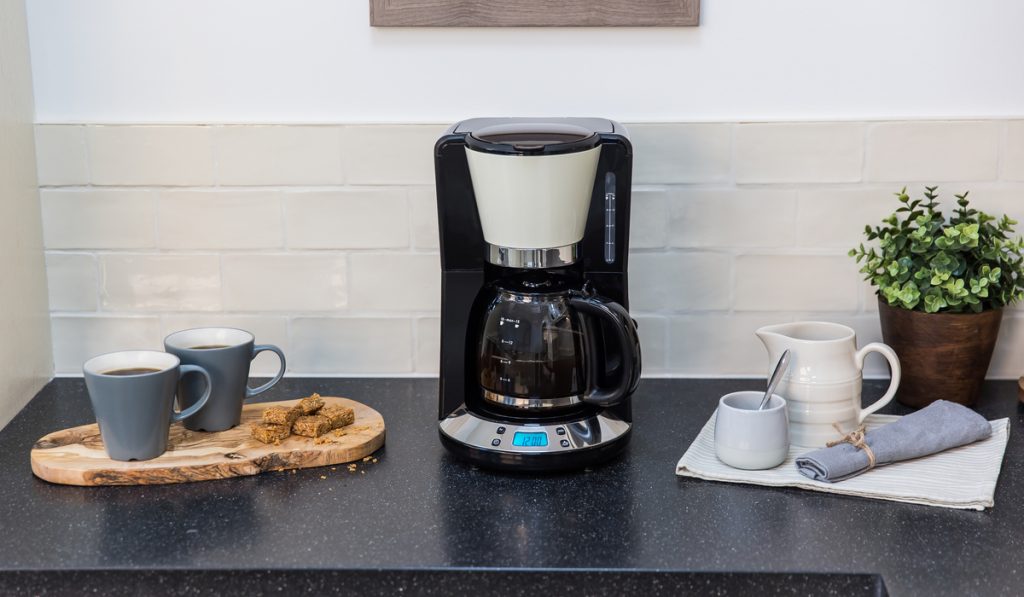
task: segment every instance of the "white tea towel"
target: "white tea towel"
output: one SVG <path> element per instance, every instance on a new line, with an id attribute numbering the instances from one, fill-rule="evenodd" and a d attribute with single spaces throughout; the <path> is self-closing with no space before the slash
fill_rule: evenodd
<path id="1" fill-rule="evenodd" d="M 981 510 L 994 507 L 994 493 L 1009 434 L 1009 418 L 990 421 L 993 435 L 981 441 L 917 459 L 893 463 L 839 483 L 828 483 L 812 480 L 798 473 L 794 463 L 796 457 L 814 449 L 792 446 L 785 462 L 773 469 L 750 471 L 732 468 L 720 462 L 714 454 L 714 427 L 715 417 L 714 413 L 677 464 L 677 475 L 717 481 L 780 487 L 794 487 L 816 491 L 951 508 Z M 870 430 L 895 421 L 901 417 L 889 415 L 870 415 L 865 420 L 865 427 Z"/>

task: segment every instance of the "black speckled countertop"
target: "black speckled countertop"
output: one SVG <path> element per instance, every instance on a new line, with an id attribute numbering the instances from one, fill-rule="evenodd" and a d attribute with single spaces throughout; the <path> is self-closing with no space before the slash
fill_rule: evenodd
<path id="1" fill-rule="evenodd" d="M 989 418 L 1012 417 L 1012 431 L 993 510 L 979 513 L 807 492 L 716 483 L 674 476 L 674 465 L 715 408 L 717 398 L 728 391 L 759 388 L 764 381 L 712 380 L 644 380 L 636 394 L 634 439 L 625 456 L 595 470 L 573 474 L 522 476 L 479 471 L 450 457 L 438 442 L 436 426 L 436 379 L 287 379 L 260 398 L 279 401 L 316 391 L 361 400 L 383 413 L 389 431 L 377 463 L 360 463 L 354 474 L 342 466 L 171 486 L 84 488 L 52 485 L 32 477 L 28 455 L 33 441 L 48 432 L 93 421 L 82 381 L 63 378 L 51 383 L 0 433 L 0 594 L 258 594 L 295 592 L 381 594 L 644 594 L 823 594 L 914 595 L 1019 594 L 1024 583 L 1024 517 L 1020 513 L 1024 451 L 1014 382 L 990 382 L 978 410 Z M 879 394 L 881 385 L 873 381 L 865 391 L 868 401 Z"/>

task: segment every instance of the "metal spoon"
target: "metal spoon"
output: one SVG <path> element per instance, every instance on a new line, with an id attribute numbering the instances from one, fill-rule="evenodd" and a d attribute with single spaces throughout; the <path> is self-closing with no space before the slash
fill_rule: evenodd
<path id="1" fill-rule="evenodd" d="M 782 354 L 770 378 L 766 392 L 757 410 L 763 410 L 766 406 L 788 368 L 789 362 L 790 350 L 786 349 Z"/>

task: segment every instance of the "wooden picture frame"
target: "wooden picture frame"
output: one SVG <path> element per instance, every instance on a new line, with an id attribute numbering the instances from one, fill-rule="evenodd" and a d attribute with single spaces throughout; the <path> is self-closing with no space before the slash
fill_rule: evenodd
<path id="1" fill-rule="evenodd" d="M 699 0 L 428 0 L 370 0 L 370 25 L 376 27 L 665 27 L 696 26 L 699 22 Z"/>

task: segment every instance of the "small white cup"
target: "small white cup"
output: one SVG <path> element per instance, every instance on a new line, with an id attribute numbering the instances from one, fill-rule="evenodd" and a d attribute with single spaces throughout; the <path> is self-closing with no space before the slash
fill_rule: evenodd
<path id="1" fill-rule="evenodd" d="M 776 467 L 785 461 L 789 448 L 788 417 L 785 399 L 774 393 L 763 411 L 757 409 L 765 393 L 757 391 L 742 391 L 728 394 L 720 398 L 715 427 L 715 445 L 716 455 L 720 461 L 735 468 L 750 470 L 758 470 Z"/>

